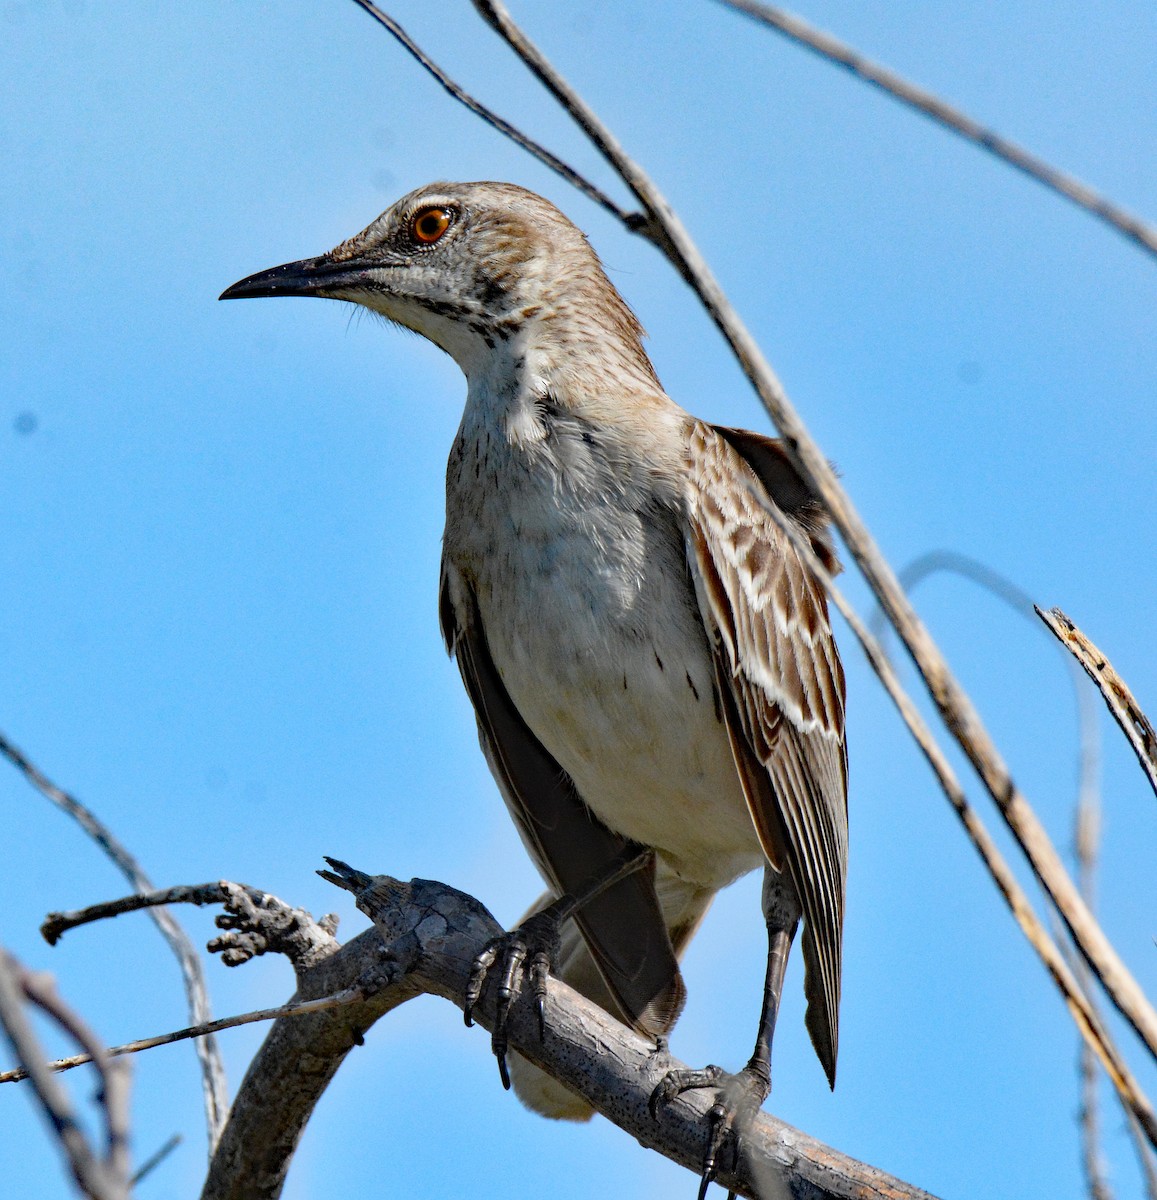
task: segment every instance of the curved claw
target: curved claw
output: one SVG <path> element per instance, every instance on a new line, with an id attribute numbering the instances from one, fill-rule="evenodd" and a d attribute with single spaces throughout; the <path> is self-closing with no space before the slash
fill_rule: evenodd
<path id="1" fill-rule="evenodd" d="M 703 1161 L 701 1181 L 697 1200 L 704 1200 L 708 1188 L 717 1175 L 718 1157 L 732 1123 L 732 1114 L 725 1105 L 717 1101 L 707 1113 L 707 1118 L 709 1131 L 708 1142 Z"/>
<path id="2" fill-rule="evenodd" d="M 659 1108 L 685 1091 L 701 1088 L 714 1088 L 717 1094 L 715 1101 L 706 1113 L 707 1135 L 697 1200 L 704 1200 L 709 1186 L 717 1177 L 724 1148 L 730 1141 L 737 1156 L 740 1133 L 759 1109 L 769 1092 L 769 1082 L 765 1070 L 758 1070 L 759 1063 L 750 1063 L 742 1071 L 733 1075 L 712 1064 L 700 1070 L 682 1069 L 668 1072 L 654 1089 L 649 1100 L 649 1108 L 653 1117 L 657 1117 Z"/>
<path id="3" fill-rule="evenodd" d="M 551 911 L 543 911 L 532 916 L 517 929 L 491 940 L 474 960 L 466 986 L 463 1007 L 463 1015 L 466 1026 L 472 1026 L 474 1009 L 478 1004 L 489 973 L 496 963 L 501 959 L 501 978 L 497 981 L 495 1014 L 491 1043 L 504 1089 L 510 1090 L 511 1084 L 506 1058 L 508 1049 L 507 1026 L 511 1007 L 520 989 L 520 979 L 529 985 L 537 1013 L 540 1038 L 545 1037 L 545 1002 L 548 978 L 558 953 L 558 915 Z"/>
<path id="4" fill-rule="evenodd" d="M 507 1026 L 510 1007 L 516 991 L 515 980 L 527 953 L 525 946 L 520 940 L 512 940 L 507 942 L 508 952 L 505 958 L 502 978 L 498 988 L 495 1020 L 492 1035 L 492 1050 L 497 1061 L 502 1084 L 505 1090 L 510 1090 L 511 1085 L 506 1057 L 508 1047 Z"/>
<path id="5" fill-rule="evenodd" d="M 547 992 L 547 981 L 551 966 L 550 955 L 545 951 L 539 950 L 531 958 L 526 972 L 537 1014 L 540 1041 L 545 1040 L 545 1004 Z"/>
<path id="6" fill-rule="evenodd" d="M 501 939 L 494 939 L 485 946 L 472 963 L 470 976 L 466 985 L 463 1010 L 464 1022 L 467 1027 L 473 1027 L 473 1011 L 479 1000 L 488 971 L 497 959 L 498 951 L 502 943 Z"/>

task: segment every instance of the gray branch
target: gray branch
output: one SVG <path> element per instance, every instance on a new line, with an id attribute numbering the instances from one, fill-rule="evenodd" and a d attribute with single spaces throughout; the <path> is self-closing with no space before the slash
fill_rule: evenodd
<path id="1" fill-rule="evenodd" d="M 725 4 L 778 31 L 805 48 L 838 65 L 974 145 L 986 151 L 1095 216 L 1151 254 L 1157 256 L 1157 229 L 1110 201 L 1077 178 L 1066 174 L 1031 152 L 986 127 L 932 93 L 905 80 L 891 70 L 869 60 L 852 47 L 811 26 L 793 14 L 753 0 L 719 0 Z"/>
<path id="2" fill-rule="evenodd" d="M 92 1200 L 129 1200 L 129 1076 L 127 1063 L 111 1060 L 94 1034 L 58 996 L 49 976 L 30 972 L 4 950 L 0 949 L 0 1027 L 6 1034 L 18 1060 L 23 1064 L 35 1095 L 80 1191 Z M 44 1064 L 44 1054 L 26 1011 L 28 1007 L 38 1008 L 83 1047 L 96 1066 L 100 1080 L 98 1099 L 105 1131 L 105 1153 L 101 1156 L 92 1146 L 76 1116 L 69 1095 Z"/>
<path id="3" fill-rule="evenodd" d="M 16 746 L 0 733 L 0 755 L 17 768 L 32 787 L 59 809 L 74 819 L 115 865 L 137 893 L 153 891 L 153 884 L 135 858 L 104 823 L 72 794 L 57 786 Z M 200 958 L 187 934 L 168 910 L 160 906 L 151 913 L 151 917 L 177 960 L 184 987 L 191 1022 L 202 1024 L 211 1020 L 211 1009 Z M 228 1094 L 223 1063 L 215 1039 L 207 1037 L 196 1042 L 196 1052 L 200 1063 L 208 1142 L 211 1151 L 222 1126 L 228 1105 Z"/>
<path id="4" fill-rule="evenodd" d="M 405 883 L 386 876 L 371 877 L 337 862 L 325 877 L 356 894 L 358 906 L 376 926 L 302 971 L 294 1002 L 323 996 L 356 986 L 369 996 L 339 1009 L 278 1020 L 248 1070 L 214 1156 L 201 1200 L 272 1200 L 280 1194 L 293 1152 L 317 1101 L 345 1057 L 380 1017 L 418 994 L 435 994 L 462 1008 L 471 962 L 501 927 L 479 901 L 444 884 L 422 880 Z M 510 1046 L 583 1096 L 606 1117 L 646 1146 L 697 1172 L 701 1163 L 710 1098 L 701 1094 L 682 1097 L 651 1117 L 649 1096 L 666 1071 L 682 1065 L 556 979 L 549 980 L 546 1032 L 541 1042 L 533 1006 L 516 1002 L 510 1015 Z M 791 1196 L 798 1200 L 931 1200 L 928 1194 L 876 1169 L 849 1158 L 763 1112 L 742 1139 L 738 1162 L 719 1174 L 719 1183 L 746 1197 Z M 474 1016 L 483 1028 L 491 1028 L 495 1008 L 490 988 Z"/>

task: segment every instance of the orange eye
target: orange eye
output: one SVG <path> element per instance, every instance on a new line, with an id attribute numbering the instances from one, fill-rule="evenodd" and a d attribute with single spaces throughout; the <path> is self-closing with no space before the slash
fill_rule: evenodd
<path id="1" fill-rule="evenodd" d="M 411 220 L 411 233 L 418 242 L 428 245 L 435 243 L 445 234 L 452 221 L 452 214 L 448 209 L 440 207 L 429 207 L 419 211 Z"/>

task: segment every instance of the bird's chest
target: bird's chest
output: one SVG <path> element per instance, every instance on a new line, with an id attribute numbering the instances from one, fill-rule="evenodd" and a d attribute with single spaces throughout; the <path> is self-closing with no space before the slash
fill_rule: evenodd
<path id="1" fill-rule="evenodd" d="M 646 486 L 579 433 L 577 439 L 516 449 L 481 440 L 457 449 L 449 470 L 446 553 L 474 588 L 491 655 L 510 695 L 529 727 L 575 782 L 588 805 L 610 827 L 645 844 L 667 847 L 679 859 L 709 843 L 723 873 L 733 874 L 729 852 L 751 842 L 751 825 L 739 789 L 715 689 L 714 670 L 688 572 L 679 517 Z M 710 811 L 719 837 L 704 836 L 701 817 Z"/>
<path id="2" fill-rule="evenodd" d="M 632 666 L 656 640 L 665 641 L 664 623 L 685 624 L 692 597 L 687 584 L 680 531 L 675 514 L 658 502 L 646 482 L 606 459 L 602 446 L 568 429 L 520 446 L 487 436 L 460 441 L 448 471 L 446 552 L 475 589 L 491 649 L 510 688 L 515 674 L 545 676 L 571 690 L 604 690 L 610 677 L 621 674 L 620 666 Z"/>

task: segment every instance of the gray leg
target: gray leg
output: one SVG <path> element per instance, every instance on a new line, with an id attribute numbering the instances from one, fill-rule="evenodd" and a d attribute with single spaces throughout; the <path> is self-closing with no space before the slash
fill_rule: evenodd
<path id="1" fill-rule="evenodd" d="M 771 1047 L 781 998 L 785 972 L 792 942 L 798 927 L 801 911 L 794 887 L 786 876 L 782 875 L 769 865 L 764 872 L 762 905 L 768 932 L 768 955 L 763 1002 L 758 1035 L 753 1053 L 746 1070 L 766 1083 L 765 1099 L 771 1085 L 770 1070 Z"/>
<path id="2" fill-rule="evenodd" d="M 738 1074 L 729 1074 L 714 1064 L 701 1070 L 670 1072 L 656 1088 L 649 1103 L 653 1112 L 682 1091 L 714 1086 L 718 1099 L 707 1112 L 708 1138 L 703 1160 L 699 1200 L 703 1200 L 708 1187 L 716 1175 L 719 1154 L 729 1134 L 735 1139 L 745 1123 L 754 1117 L 771 1091 L 770 1057 L 786 968 L 792 942 L 800 920 L 801 910 L 796 891 L 789 878 L 768 865 L 765 869 L 762 902 L 768 935 L 768 954 L 762 1010 L 755 1047 L 747 1065 Z"/>
<path id="3" fill-rule="evenodd" d="M 548 978 L 559 956 L 559 926 L 577 911 L 622 879 L 649 866 L 654 860 L 654 851 L 629 842 L 604 869 L 597 873 L 575 894 L 564 894 L 546 907 L 528 916 L 517 928 L 490 941 L 474 960 L 467 985 L 463 1013 L 466 1026 L 472 1026 L 474 1011 L 491 968 L 498 964 L 497 1006 L 492 1035 L 492 1049 L 497 1061 L 503 1087 L 509 1091 L 511 1085 L 507 1064 L 509 1010 L 525 978 L 537 1009 L 540 1039 L 545 1036 L 545 1004 Z"/>

